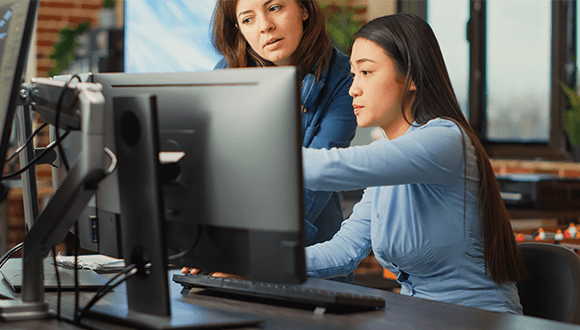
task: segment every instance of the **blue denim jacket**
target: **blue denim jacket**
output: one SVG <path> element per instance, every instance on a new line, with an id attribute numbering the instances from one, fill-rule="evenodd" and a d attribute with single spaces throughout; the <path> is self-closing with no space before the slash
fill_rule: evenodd
<path id="1" fill-rule="evenodd" d="M 301 88 L 301 103 L 303 107 L 302 120 L 303 146 L 316 149 L 336 147 L 347 147 L 354 137 L 357 124 L 352 105 L 352 98 L 348 93 L 351 83 L 349 57 L 333 47 L 333 53 L 330 64 L 319 81 L 313 73 L 308 73 L 303 80 Z M 343 220 L 342 209 L 342 192 L 314 191 L 305 189 L 305 218 L 306 240 L 308 245 L 325 241 L 331 238 L 338 230 Z M 214 69 L 220 69 L 229 67 L 223 57 L 216 65 Z"/>

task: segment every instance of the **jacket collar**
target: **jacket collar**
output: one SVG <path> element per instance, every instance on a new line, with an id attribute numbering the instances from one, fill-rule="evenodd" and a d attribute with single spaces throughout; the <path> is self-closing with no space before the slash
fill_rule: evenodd
<path id="1" fill-rule="evenodd" d="M 312 73 L 308 73 L 304 78 L 302 82 L 301 91 L 301 103 L 304 108 L 311 108 L 314 106 L 319 95 L 324 86 L 334 59 L 334 49 L 332 49 L 332 54 L 330 62 L 321 76 L 320 80 L 316 80 L 316 75 Z M 312 69 L 311 72 L 315 71 L 315 69 Z"/>

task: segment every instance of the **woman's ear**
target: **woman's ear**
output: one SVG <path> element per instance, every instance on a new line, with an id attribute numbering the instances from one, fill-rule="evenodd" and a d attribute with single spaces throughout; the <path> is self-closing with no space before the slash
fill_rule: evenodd
<path id="1" fill-rule="evenodd" d="M 416 91 L 417 89 L 413 80 L 412 79 L 410 85 L 409 90 L 412 91 Z"/>
<path id="2" fill-rule="evenodd" d="M 302 13 L 303 13 L 302 17 L 303 21 L 305 21 L 309 18 L 309 14 L 307 10 L 304 6 L 305 5 L 301 4 L 302 8 Z"/>

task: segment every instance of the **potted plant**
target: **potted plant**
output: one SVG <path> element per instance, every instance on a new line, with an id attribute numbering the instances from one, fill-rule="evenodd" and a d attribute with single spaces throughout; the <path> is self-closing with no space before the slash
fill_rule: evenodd
<path id="1" fill-rule="evenodd" d="M 580 97 L 575 89 L 570 87 L 565 84 L 562 84 L 562 88 L 568 99 L 568 106 L 565 112 L 565 128 L 570 145 L 571 143 L 573 162 L 580 162 Z"/>
<path id="2" fill-rule="evenodd" d="M 99 13 L 99 24 L 101 28 L 106 29 L 110 29 L 115 27 L 116 21 L 116 12 L 115 10 L 116 0 L 104 0 L 102 8 Z"/>
<path id="3" fill-rule="evenodd" d="M 362 27 L 363 22 L 356 20 L 355 16 L 358 9 L 363 8 L 360 6 L 355 7 L 351 6 L 338 5 L 334 3 L 327 5 L 321 5 L 321 8 L 325 17 L 325 25 L 334 45 L 344 53 L 350 55 L 354 38 L 354 34 Z"/>
<path id="4" fill-rule="evenodd" d="M 59 31 L 59 39 L 53 46 L 53 51 L 50 55 L 49 58 L 55 61 L 55 66 L 46 73 L 50 77 L 60 74 L 64 70 L 68 68 L 70 63 L 76 59 L 76 48 L 80 46 L 76 39 L 80 35 L 88 30 L 90 26 L 88 22 L 82 22 L 74 29 L 67 27 Z"/>

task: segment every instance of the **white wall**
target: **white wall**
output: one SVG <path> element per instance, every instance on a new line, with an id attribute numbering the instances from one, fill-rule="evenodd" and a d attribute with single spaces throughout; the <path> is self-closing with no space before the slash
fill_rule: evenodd
<path id="1" fill-rule="evenodd" d="M 367 0 L 367 13 L 368 21 L 372 20 L 372 19 L 386 15 L 393 14 L 396 12 L 396 0 Z"/>

